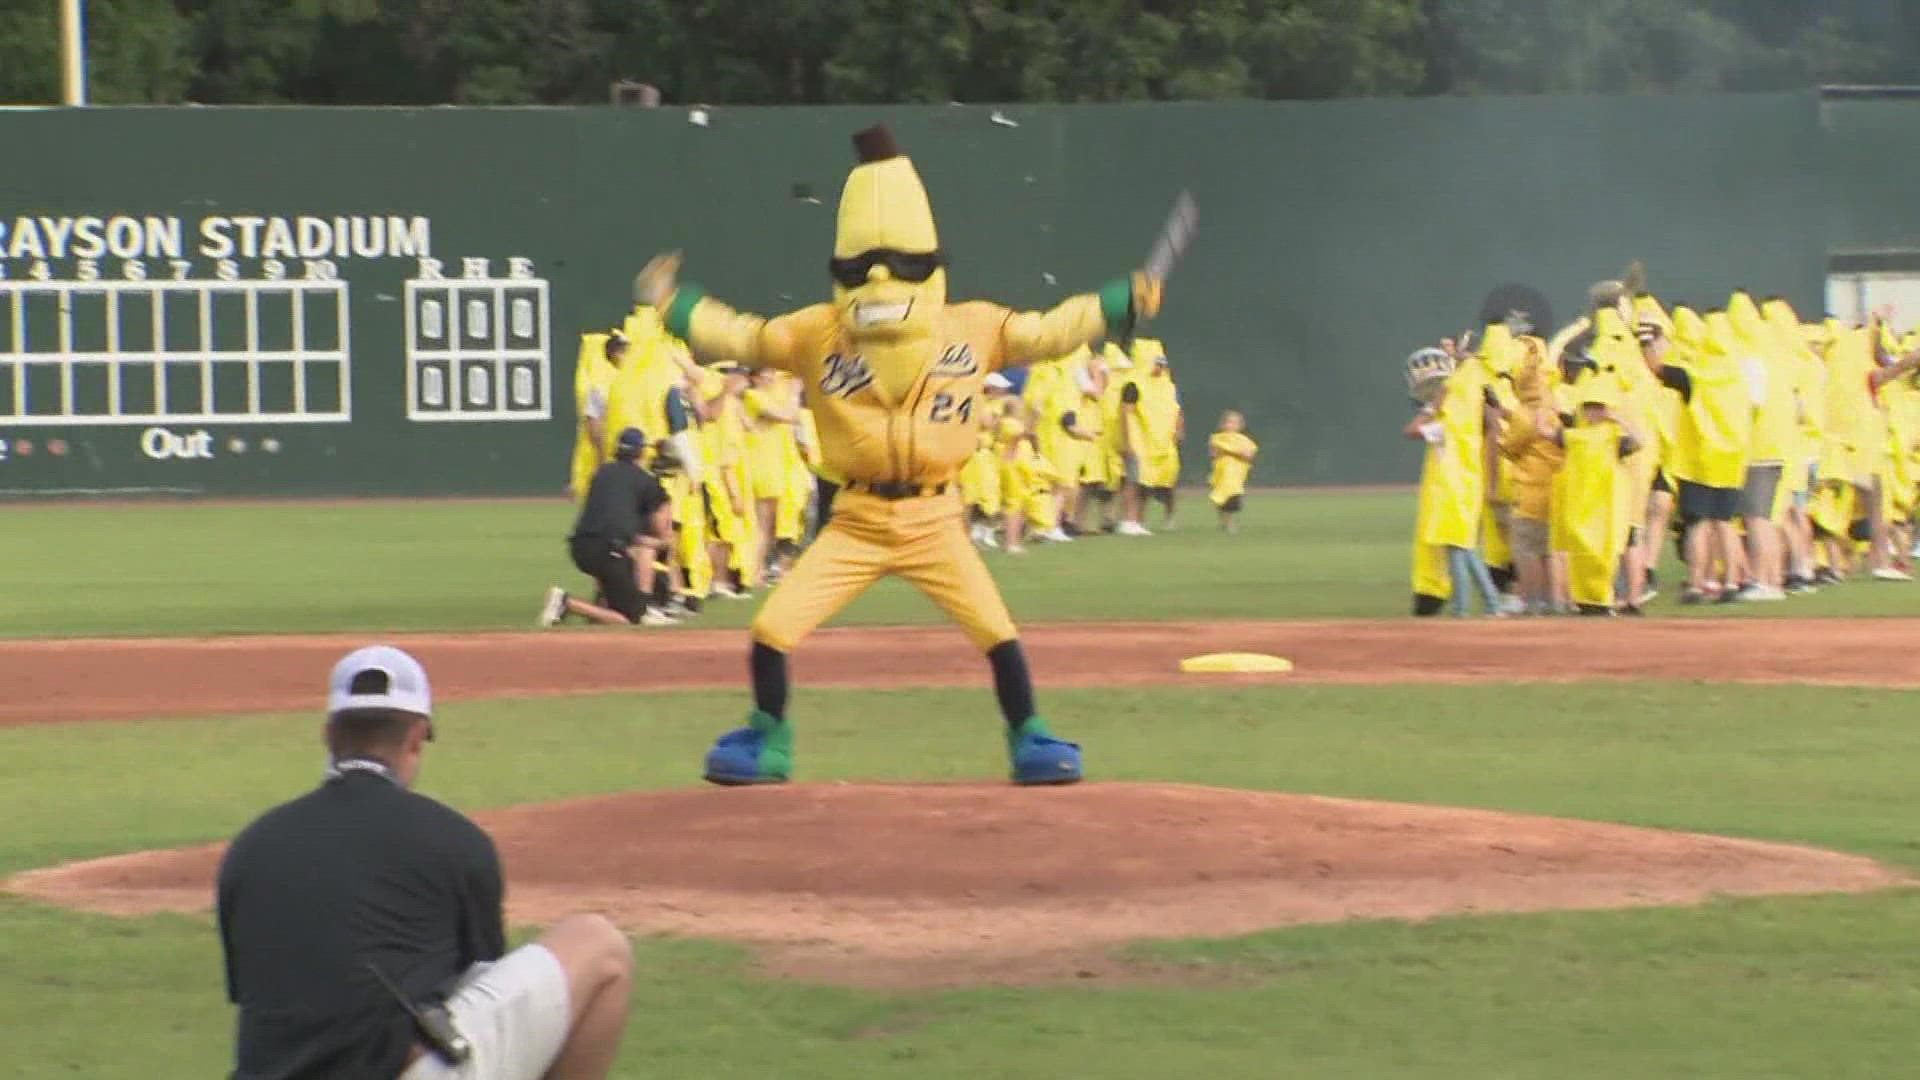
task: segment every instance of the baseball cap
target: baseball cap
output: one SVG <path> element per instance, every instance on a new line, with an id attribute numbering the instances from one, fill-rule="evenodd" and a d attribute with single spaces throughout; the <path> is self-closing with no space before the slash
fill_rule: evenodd
<path id="1" fill-rule="evenodd" d="M 427 716 L 431 716 L 431 691 L 426 672 L 415 659 L 400 649 L 385 645 L 373 645 L 358 649 L 341 659 L 333 668 L 329 681 L 328 714 L 355 709 L 392 709 Z"/>
<path id="2" fill-rule="evenodd" d="M 623 458 L 629 458 L 638 457 L 645 447 L 646 441 L 643 432 L 638 427 L 627 427 L 620 432 L 617 438 L 616 449 L 616 456 Z"/>

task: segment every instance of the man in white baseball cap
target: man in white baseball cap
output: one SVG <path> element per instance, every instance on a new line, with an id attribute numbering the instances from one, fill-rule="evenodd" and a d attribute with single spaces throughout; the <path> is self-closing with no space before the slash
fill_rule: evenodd
<path id="1" fill-rule="evenodd" d="M 433 732 L 431 687 L 421 664 L 401 649 L 378 644 L 351 652 L 332 669 L 323 735 L 330 759 L 323 785 L 264 814 L 238 836 L 220 863 L 217 906 L 229 997 L 238 1007 L 234 1080 L 316 1080 L 346 1076 L 374 1080 L 599 1080 L 609 1074 L 627 1018 L 632 953 L 623 932 L 599 915 L 567 916 L 526 947 L 506 952 L 501 864 L 491 838 L 460 813 L 410 790 Z"/>

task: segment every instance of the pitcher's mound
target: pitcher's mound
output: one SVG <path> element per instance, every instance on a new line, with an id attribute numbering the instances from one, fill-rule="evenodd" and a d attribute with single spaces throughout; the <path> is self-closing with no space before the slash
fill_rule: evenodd
<path id="1" fill-rule="evenodd" d="M 1101 947 L 1135 939 L 1231 935 L 1291 924 L 1350 919 L 1691 903 L 1721 895 L 1867 890 L 1898 883 L 1900 877 L 1864 858 L 1793 846 L 1495 812 L 1181 786 L 1109 783 L 1048 790 L 969 785 L 801 785 L 783 788 L 650 792 L 521 807 L 479 816 L 498 842 L 509 873 L 510 917 L 536 923 L 581 908 L 604 911 L 631 928 L 762 944 L 766 964 L 782 973 L 866 984 L 947 984 L 1099 975 L 1114 968 Z M 21 875 L 9 887 L 74 905 L 121 910 L 207 906 L 217 847 L 89 862 Z"/>

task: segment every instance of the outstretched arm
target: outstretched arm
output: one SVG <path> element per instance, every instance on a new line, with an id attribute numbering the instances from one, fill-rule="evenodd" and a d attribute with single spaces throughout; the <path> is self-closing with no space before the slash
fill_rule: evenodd
<path id="1" fill-rule="evenodd" d="M 635 301 L 652 305 L 660 312 L 670 334 L 686 342 L 697 359 L 704 363 L 730 362 L 749 367 L 793 371 L 800 359 L 804 335 L 798 332 L 807 309 L 772 319 L 738 310 L 708 296 L 699 286 L 676 280 L 681 256 L 677 252 L 652 258 L 634 279 Z"/>
<path id="2" fill-rule="evenodd" d="M 1153 318 L 1159 310 L 1162 284 L 1137 272 L 1128 279 L 1116 279 L 1095 292 L 1072 296 L 1048 311 L 1010 312 L 1001 329 L 1003 366 L 1017 366 L 1065 354 L 1104 336 L 1130 334 L 1137 322 Z"/>

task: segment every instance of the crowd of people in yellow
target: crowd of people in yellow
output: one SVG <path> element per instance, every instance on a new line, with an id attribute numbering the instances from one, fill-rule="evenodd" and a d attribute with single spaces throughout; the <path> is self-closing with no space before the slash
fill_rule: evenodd
<path id="1" fill-rule="evenodd" d="M 969 512 L 974 543 L 1019 555 L 1027 539 L 1064 544 L 1094 531 L 1129 537 L 1152 536 L 1145 520 L 1148 503 L 1162 508 L 1161 528 L 1171 528 L 1175 520 L 1185 420 L 1167 351 L 1159 340 L 1137 337 L 1123 345 L 1110 341 L 1029 367 L 1022 387 L 1000 374 L 988 379 L 988 413 L 980 427 L 978 447 L 960 474 L 960 494 Z M 1213 461 L 1210 494 L 1225 529 L 1232 529 L 1256 449 L 1238 413 L 1228 413 L 1208 447 Z"/>
<path id="2" fill-rule="evenodd" d="M 1920 331 L 1900 333 L 1884 310 L 1862 325 L 1803 320 L 1786 301 L 1737 291 L 1721 306 L 1704 310 L 1667 304 L 1632 282 L 1604 281 L 1589 290 L 1589 313 L 1545 339 L 1524 315 L 1491 316 L 1477 343 L 1449 340 L 1408 357 L 1406 379 L 1418 408 L 1403 434 L 1425 444 L 1413 557 L 1414 614 L 1465 616 L 1475 596 L 1486 614 L 1641 614 L 1657 593 L 1660 546 L 1672 529 L 1687 570 L 1680 603 L 1778 601 L 1853 577 L 1908 582 L 1920 479 Z"/>
<path id="3" fill-rule="evenodd" d="M 822 470 L 814 423 L 798 380 L 781 372 L 699 365 L 652 308 L 640 304 L 615 328 L 581 335 L 575 381 L 577 430 L 568 492 L 583 500 L 598 468 L 615 459 L 620 432 L 636 427 L 647 439 L 638 463 L 661 481 L 670 501 L 674 536 L 640 556 L 653 561 L 647 609 L 634 622 L 664 626 L 698 612 L 711 597 L 744 598 L 785 571 L 829 513 L 836 482 Z M 1147 507 L 1161 506 L 1160 529 L 1175 523 L 1185 423 L 1167 352 L 1155 338 L 1135 337 L 1123 343 L 1110 341 L 988 379 L 980 415 L 956 418 L 978 428 L 978 446 L 957 479 L 957 495 L 968 509 L 971 537 L 978 546 L 1022 555 L 1029 540 L 1063 543 L 1093 531 L 1129 537 L 1149 536 Z M 1229 411 L 1209 440 L 1210 496 L 1223 530 L 1233 531 L 1257 448 L 1238 413 Z"/>

